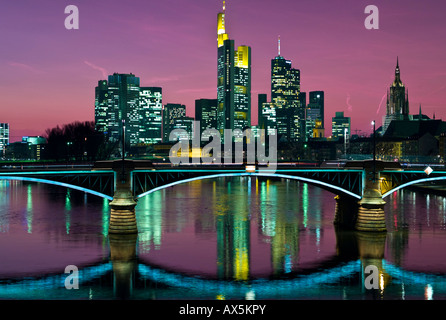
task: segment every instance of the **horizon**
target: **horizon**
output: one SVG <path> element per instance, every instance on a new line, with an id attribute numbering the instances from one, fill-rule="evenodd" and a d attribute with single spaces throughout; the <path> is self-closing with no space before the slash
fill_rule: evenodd
<path id="1" fill-rule="evenodd" d="M 0 37 L 4 51 L 0 59 L 0 71 L 4 76 L 0 78 L 2 116 L 0 121 L 10 124 L 10 142 L 21 141 L 22 136 L 43 135 L 46 129 L 78 121 L 94 121 L 94 89 L 99 81 L 114 73 L 131 73 L 140 78 L 141 86 L 163 87 L 163 104 L 178 103 L 186 105 L 188 116 L 194 116 L 194 102 L 198 99 L 215 99 L 217 92 L 217 15 L 222 9 L 222 1 L 192 1 L 168 0 L 160 2 L 138 0 L 129 5 L 114 1 L 99 0 L 92 3 L 85 0 L 77 1 L 79 12 L 79 30 L 67 30 L 64 26 L 66 4 L 55 4 L 48 0 L 37 3 L 29 0 L 3 4 L 0 13 Z M 269 101 L 271 97 L 270 61 L 278 54 L 278 39 L 280 35 L 280 55 L 292 62 L 292 67 L 301 71 L 301 92 L 325 91 L 325 136 L 331 135 L 331 119 L 338 111 L 351 118 L 351 132 L 359 131 L 370 134 L 372 119 L 380 128 L 385 110 L 385 96 L 393 78 L 398 56 L 402 80 L 409 92 L 409 114 L 418 114 L 420 104 L 424 115 L 438 119 L 446 118 L 444 103 L 446 97 L 444 52 L 446 48 L 443 38 L 446 30 L 441 19 L 446 3 L 433 0 L 422 3 L 409 3 L 399 0 L 388 3 L 382 0 L 373 2 L 379 9 L 379 30 L 368 30 L 364 27 L 366 1 L 302 1 L 298 3 L 290 0 L 264 1 L 245 0 L 236 2 L 226 0 L 226 31 L 236 46 L 247 45 L 252 48 L 252 64 L 251 117 L 253 125 L 257 124 L 257 94 L 266 93 Z"/>

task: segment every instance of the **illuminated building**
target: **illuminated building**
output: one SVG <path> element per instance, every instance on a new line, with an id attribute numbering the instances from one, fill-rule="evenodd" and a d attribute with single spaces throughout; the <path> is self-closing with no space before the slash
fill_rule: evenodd
<path id="1" fill-rule="evenodd" d="M 279 44 L 278 56 L 271 60 L 271 102 L 276 106 L 277 128 L 277 133 L 281 139 L 291 142 L 300 141 L 304 134 L 305 112 L 305 105 L 301 106 L 299 99 L 300 87 L 300 70 L 292 68 L 292 63 L 280 55 L 280 37 Z"/>
<path id="2" fill-rule="evenodd" d="M 265 122 L 262 107 L 263 107 L 263 103 L 267 103 L 267 94 L 258 94 L 258 128 L 260 129 L 264 129 L 265 127 Z"/>
<path id="3" fill-rule="evenodd" d="M 3 156 L 4 156 L 6 147 L 9 143 L 9 123 L 0 123 L 0 155 Z"/>
<path id="4" fill-rule="evenodd" d="M 95 87 L 95 129 L 99 132 L 108 133 L 108 128 L 110 124 L 109 117 L 112 114 L 109 114 L 110 109 L 108 107 L 108 84 L 106 80 L 100 80 L 97 87 Z"/>
<path id="5" fill-rule="evenodd" d="M 193 139 L 194 127 L 194 118 L 185 116 L 181 116 L 183 117 L 176 118 L 174 119 L 172 128 L 173 130 L 178 129 L 184 130 L 185 131 L 187 135 L 183 136 L 184 135 L 176 135 L 181 138 L 182 137 L 186 139 L 192 140 Z"/>
<path id="6" fill-rule="evenodd" d="M 346 117 L 344 116 L 344 112 L 336 112 L 334 117 L 332 117 L 332 138 L 335 139 L 340 139 L 340 138 L 344 139 L 344 137 L 350 137 L 351 129 L 351 121 L 350 117 Z"/>
<path id="7" fill-rule="evenodd" d="M 277 113 L 276 115 L 277 110 L 276 105 L 273 103 L 264 102 L 266 103 L 262 103 L 262 110 L 263 126 L 265 126 L 261 129 L 265 129 L 267 134 L 269 135 L 273 135 L 275 134 L 275 130 L 277 130 Z"/>
<path id="8" fill-rule="evenodd" d="M 140 87 L 139 112 L 139 143 L 150 144 L 160 143 L 162 139 L 161 135 L 162 125 L 162 88 L 158 87 Z"/>
<path id="9" fill-rule="evenodd" d="M 390 124 L 394 120 L 409 120 L 409 106 L 408 93 L 406 90 L 405 86 L 401 80 L 400 75 L 399 62 L 397 57 L 397 64 L 395 70 L 395 78 L 387 93 L 386 115 L 383 118 L 383 125 L 382 132 L 384 135 L 386 131 Z"/>
<path id="10" fill-rule="evenodd" d="M 175 129 L 175 120 L 179 118 L 186 117 L 186 106 L 181 104 L 177 104 L 169 103 L 165 105 L 164 105 L 162 114 L 163 120 L 163 142 L 168 142 L 169 140 L 169 136 L 171 131 Z"/>
<path id="11" fill-rule="evenodd" d="M 313 107 L 314 107 L 318 106 L 319 110 L 320 118 L 322 125 L 323 128 L 325 128 L 325 123 L 324 118 L 325 120 L 324 111 L 324 91 L 312 91 L 310 92 L 309 93 L 309 104 L 313 105 Z"/>
<path id="12" fill-rule="evenodd" d="M 251 48 L 248 46 L 240 46 L 235 50 L 234 40 L 230 40 L 225 28 L 225 5 L 223 1 L 223 12 L 218 14 L 217 33 L 218 52 L 217 71 L 217 101 L 218 105 L 217 112 L 217 128 L 224 139 L 224 129 L 239 129 L 243 131 L 246 127 L 251 127 Z"/>
<path id="13" fill-rule="evenodd" d="M 161 141 L 162 109 L 162 89 L 158 87 L 140 87 L 140 79 L 132 74 L 123 74 L 115 73 L 108 76 L 108 80 L 102 80 L 98 81 L 98 85 L 95 89 L 95 124 L 96 130 L 105 134 L 110 142 L 116 142 L 121 141 L 123 126 L 125 124 L 125 137 L 126 145 L 136 145 L 142 143 L 155 143 Z"/>
<path id="14" fill-rule="evenodd" d="M 195 120 L 200 122 L 200 132 L 199 130 L 200 136 L 207 129 L 217 129 L 217 99 L 199 99 L 195 101 Z M 210 135 L 203 135 L 203 139 L 208 139 Z"/>
<path id="15" fill-rule="evenodd" d="M 321 117 L 320 108 L 319 104 L 315 104 L 309 103 L 306 108 L 306 112 L 305 131 L 305 140 L 308 141 L 309 139 L 314 137 L 313 135 L 315 127 L 316 127 L 316 121 L 318 121 L 319 120 L 322 125 Z"/>

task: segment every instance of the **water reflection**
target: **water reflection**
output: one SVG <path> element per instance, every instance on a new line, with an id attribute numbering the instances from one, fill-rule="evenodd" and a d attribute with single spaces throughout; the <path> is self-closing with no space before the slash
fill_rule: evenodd
<path id="1" fill-rule="evenodd" d="M 136 250 L 137 236 L 136 234 L 126 235 L 116 235 L 110 234 L 109 240 L 110 250 L 110 257 L 113 267 L 113 285 L 115 297 L 122 299 L 127 299 L 131 297 L 133 292 L 136 262 Z"/>
<path id="2" fill-rule="evenodd" d="M 385 208 L 389 232 L 376 234 L 341 230 L 333 225 L 336 203 L 333 194 L 300 182 L 257 178 L 222 178 L 208 181 L 198 181 L 158 191 L 139 200 L 136 213 L 140 233 L 136 236 L 114 236 L 107 234 L 110 208 L 107 200 L 52 186 L 0 181 L 0 298 L 97 299 L 176 299 L 180 298 L 203 299 L 441 299 L 446 298 L 446 257 L 440 253 L 445 245 L 445 198 L 437 195 L 427 195 L 403 190 L 392 196 Z M 80 290 L 66 290 L 63 284 L 65 265 L 78 265 L 80 272 Z M 373 290 L 365 289 L 366 267 L 372 265 L 378 268 L 378 288 Z"/>

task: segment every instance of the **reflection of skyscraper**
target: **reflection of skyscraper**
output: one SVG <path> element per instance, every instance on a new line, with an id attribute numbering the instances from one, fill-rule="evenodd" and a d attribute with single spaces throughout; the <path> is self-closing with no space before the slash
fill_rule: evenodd
<path id="1" fill-rule="evenodd" d="M 400 78 L 399 62 L 397 57 L 397 63 L 395 71 L 395 78 L 387 93 L 387 103 L 386 114 L 383 119 L 382 133 L 385 133 L 392 120 L 409 120 L 409 106 L 408 93 L 405 87 Z"/>
<path id="2" fill-rule="evenodd" d="M 290 142 L 299 141 L 303 135 L 304 113 L 304 106 L 300 106 L 299 100 L 300 86 L 300 70 L 292 68 L 290 60 L 287 60 L 280 55 L 280 38 L 279 40 L 279 49 L 278 56 L 271 60 L 271 101 L 276 106 L 277 128 L 278 135 Z"/>
<path id="3" fill-rule="evenodd" d="M 245 196 L 239 201 L 229 201 L 223 205 L 216 218 L 217 242 L 217 259 L 218 277 L 222 279 L 243 281 L 248 280 L 250 271 L 250 222 L 248 201 Z M 226 187 L 229 193 L 231 192 L 231 181 L 228 181 Z M 242 192 L 247 192 L 247 190 L 242 190 Z"/>
<path id="4" fill-rule="evenodd" d="M 222 134 L 224 129 L 239 129 L 243 130 L 247 126 L 251 127 L 251 48 L 247 46 L 240 46 L 235 50 L 234 40 L 230 40 L 225 29 L 225 4 L 223 4 L 223 12 L 218 14 L 218 24 L 217 28 L 218 40 L 217 91 L 218 108 L 217 115 L 217 125 Z"/>

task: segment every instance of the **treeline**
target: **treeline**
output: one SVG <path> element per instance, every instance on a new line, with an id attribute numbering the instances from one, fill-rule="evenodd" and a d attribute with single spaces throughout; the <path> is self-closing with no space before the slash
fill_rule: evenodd
<path id="1" fill-rule="evenodd" d="M 47 141 L 42 153 L 42 158 L 47 160 L 68 161 L 94 161 L 108 159 L 114 147 L 106 143 L 104 135 L 100 132 L 96 132 L 94 121 L 89 121 L 81 122 L 77 121 L 72 123 L 61 126 L 46 129 L 44 136 Z"/>

